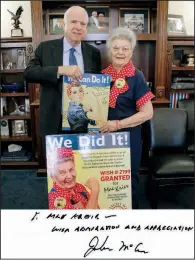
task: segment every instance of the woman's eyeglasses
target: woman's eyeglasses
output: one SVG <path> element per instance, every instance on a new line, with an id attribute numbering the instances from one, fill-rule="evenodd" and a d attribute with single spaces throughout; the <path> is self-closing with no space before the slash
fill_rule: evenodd
<path id="1" fill-rule="evenodd" d="M 133 49 L 127 47 L 123 47 L 113 46 L 112 49 L 115 53 L 118 53 L 120 50 L 121 49 L 123 53 L 127 53 Z"/>

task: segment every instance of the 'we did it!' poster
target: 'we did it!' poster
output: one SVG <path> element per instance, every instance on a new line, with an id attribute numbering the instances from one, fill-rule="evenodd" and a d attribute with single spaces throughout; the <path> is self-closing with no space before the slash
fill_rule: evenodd
<path id="1" fill-rule="evenodd" d="M 48 187 L 49 209 L 132 209 L 131 194 L 131 173 L 130 150 L 130 136 L 129 132 L 121 132 L 119 133 L 93 134 L 71 134 L 46 136 L 47 169 L 48 179 Z"/>
<path id="2" fill-rule="evenodd" d="M 71 77 L 64 76 L 63 81 L 63 90 L 62 109 L 63 113 L 62 120 L 62 130 L 66 130 L 77 133 L 86 133 L 90 131 L 98 131 L 100 126 L 103 122 L 107 121 L 108 113 L 109 102 L 110 84 L 110 76 L 101 74 L 83 74 L 82 80 L 78 81 L 72 81 Z"/>

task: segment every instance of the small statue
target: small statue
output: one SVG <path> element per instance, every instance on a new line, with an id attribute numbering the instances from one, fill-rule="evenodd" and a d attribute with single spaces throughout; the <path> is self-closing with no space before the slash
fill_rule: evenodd
<path id="1" fill-rule="evenodd" d="M 15 110 L 9 114 L 11 115 L 9 116 L 17 116 L 17 115 L 21 116 L 25 114 L 25 106 L 23 105 L 18 106 L 20 105 L 18 105 L 16 100 L 17 99 L 13 98 L 12 99 L 15 105 Z"/>
<path id="2" fill-rule="evenodd" d="M 12 26 L 13 24 L 15 29 L 20 29 L 20 26 L 18 26 L 22 23 L 19 21 L 19 19 L 21 15 L 24 10 L 23 9 L 21 5 L 17 10 L 15 15 L 13 14 L 15 13 L 13 13 L 7 9 L 7 10 L 12 16 L 11 20 L 14 20 L 14 24 L 13 22 Z"/>

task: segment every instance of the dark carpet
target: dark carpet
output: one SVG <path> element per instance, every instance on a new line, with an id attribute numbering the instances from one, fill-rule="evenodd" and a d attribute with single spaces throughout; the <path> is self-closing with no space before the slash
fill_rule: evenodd
<path id="1" fill-rule="evenodd" d="M 36 171 L 33 170 L 15 171 L 2 170 L 1 173 L 1 209 L 48 209 L 47 184 L 47 177 L 37 177 Z M 160 189 L 159 209 L 194 209 L 194 187 L 193 186 L 189 187 L 164 187 Z M 140 180 L 140 204 L 139 209 L 150 209 L 150 204 L 146 196 L 145 187 L 146 180 L 146 176 L 141 175 Z"/>

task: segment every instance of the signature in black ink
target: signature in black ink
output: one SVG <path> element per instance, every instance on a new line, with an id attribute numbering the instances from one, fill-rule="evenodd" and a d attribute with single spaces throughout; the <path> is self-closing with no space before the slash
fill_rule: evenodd
<path id="1" fill-rule="evenodd" d="M 141 245 L 142 247 L 143 243 L 138 243 L 135 247 L 134 250 L 134 252 L 142 253 L 146 254 L 150 252 L 149 251 L 141 250 Z M 134 245 L 132 244 L 127 245 L 123 242 L 125 241 L 121 241 L 122 245 L 119 250 L 119 251 L 124 250 L 122 251 L 128 250 L 133 247 L 134 247 Z"/>
<path id="2" fill-rule="evenodd" d="M 86 257 L 90 254 L 95 251 L 104 251 L 106 250 L 111 251 L 114 249 L 107 247 L 105 247 L 107 241 L 109 237 L 108 235 L 102 244 L 100 243 L 102 245 L 99 245 L 99 238 L 96 236 L 94 236 L 89 243 L 89 247 L 85 253 L 84 252 L 84 257 Z"/>

